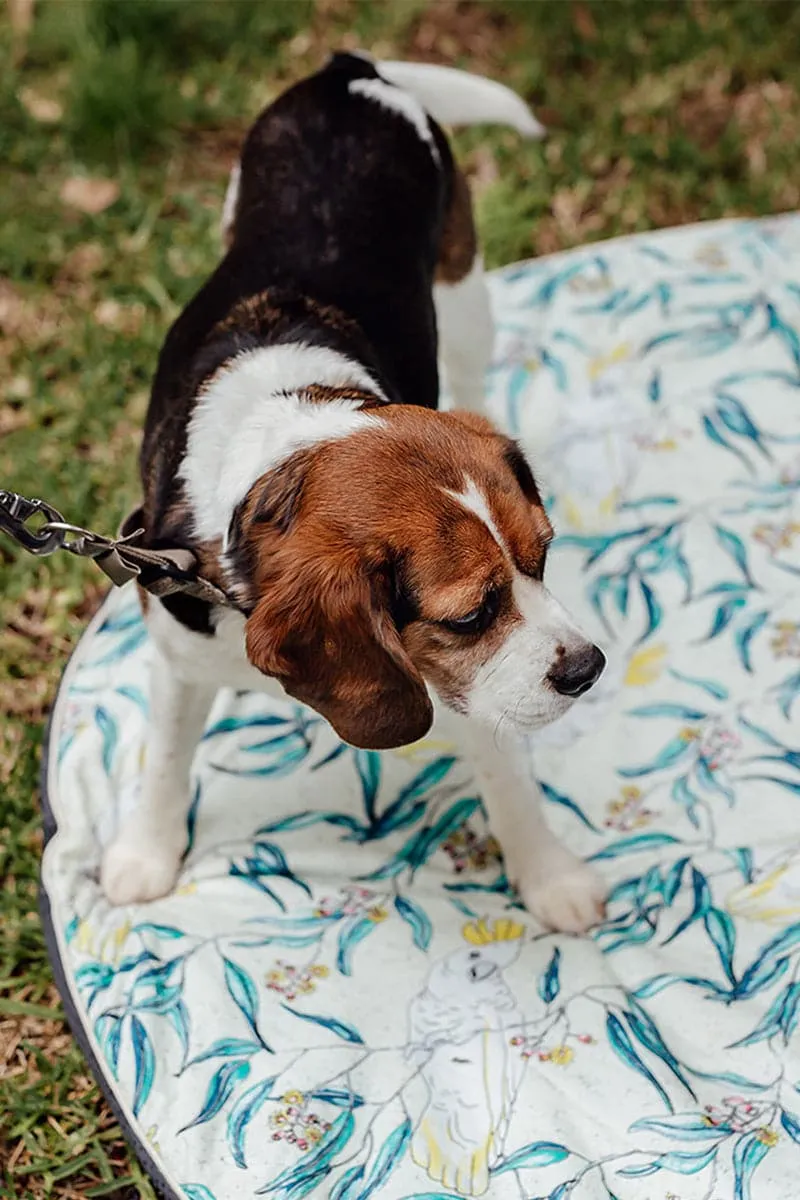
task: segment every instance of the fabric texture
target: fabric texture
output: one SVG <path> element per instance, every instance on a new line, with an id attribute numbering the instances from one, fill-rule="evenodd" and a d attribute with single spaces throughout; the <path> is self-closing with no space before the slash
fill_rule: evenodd
<path id="1" fill-rule="evenodd" d="M 490 281 L 499 330 L 491 384 L 493 414 L 529 448 L 558 529 L 548 583 L 610 656 L 604 680 L 562 720 L 536 737 L 535 762 L 554 829 L 608 877 L 609 920 L 586 940 L 544 933 L 511 896 L 471 778 L 454 747 L 432 736 L 404 750 L 380 754 L 345 747 L 314 713 L 251 694 L 220 694 L 196 758 L 188 856 L 177 893 L 150 906 L 110 909 L 96 883 L 101 846 L 137 792 L 145 743 L 150 648 L 132 590 L 111 596 L 72 659 L 54 714 L 48 754 L 48 795 L 58 829 L 45 851 L 43 874 L 67 995 L 135 1141 L 144 1146 L 177 1196 L 190 1200 L 269 1196 L 277 1200 L 424 1200 L 487 1196 L 501 1200 L 796 1200 L 800 1175 L 800 270 L 800 218 L 701 226 L 604 244 L 498 272 Z"/>

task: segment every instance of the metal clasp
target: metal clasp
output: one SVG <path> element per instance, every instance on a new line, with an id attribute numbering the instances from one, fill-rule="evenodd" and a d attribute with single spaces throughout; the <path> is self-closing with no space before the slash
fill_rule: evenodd
<path id="1" fill-rule="evenodd" d="M 25 549 L 34 555 L 46 556 L 61 548 L 64 542 L 63 518 L 61 513 L 51 505 L 39 499 L 28 499 L 15 492 L 0 489 L 0 530 L 6 533 Z M 43 524 L 37 528 L 29 528 L 28 521 L 40 514 L 46 519 Z"/>

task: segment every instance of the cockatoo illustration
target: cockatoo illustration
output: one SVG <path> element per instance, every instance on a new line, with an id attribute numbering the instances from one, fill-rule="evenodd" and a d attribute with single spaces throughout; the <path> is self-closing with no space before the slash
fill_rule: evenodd
<path id="1" fill-rule="evenodd" d="M 489 925 L 484 920 L 467 923 L 462 932 L 467 945 L 433 965 L 423 991 L 410 1003 L 408 1057 L 427 1087 L 427 1100 L 416 1126 L 411 1151 L 414 1162 L 450 1191 L 469 1198 L 483 1196 L 489 1189 L 489 1172 L 501 1151 L 524 1064 L 511 1048 L 510 1037 L 523 1025 L 523 1017 L 502 972 L 519 956 L 524 926 L 505 917 Z"/>
<path id="2" fill-rule="evenodd" d="M 631 483 L 641 465 L 641 452 L 638 440 L 650 430 L 653 424 L 653 415 L 643 413 L 629 397 L 626 383 L 627 347 L 620 347 L 605 358 L 595 360 L 590 369 L 590 378 L 586 390 L 566 396 L 559 412 L 558 425 L 547 448 L 547 458 L 559 480 L 559 492 L 564 513 L 573 528 L 581 530 L 604 525 Z"/>
<path id="3" fill-rule="evenodd" d="M 752 883 L 728 894 L 725 906 L 732 915 L 781 927 L 788 925 L 800 919 L 800 844 L 796 844 L 771 859 L 755 870 Z"/>

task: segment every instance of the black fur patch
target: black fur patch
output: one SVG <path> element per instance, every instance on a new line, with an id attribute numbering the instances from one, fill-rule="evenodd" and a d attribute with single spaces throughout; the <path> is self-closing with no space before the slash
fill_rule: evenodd
<path id="1" fill-rule="evenodd" d="M 505 460 L 523 493 L 531 504 L 541 505 L 541 497 L 529 465 L 520 447 L 514 442 L 510 442 L 504 454 Z"/>
<path id="2" fill-rule="evenodd" d="M 218 268 L 174 323 L 165 340 L 154 381 L 140 459 L 147 544 L 166 543 L 165 530 L 180 493 L 178 471 L 186 450 L 188 424 L 202 388 L 219 368 L 242 351 L 284 343 L 302 343 L 334 349 L 366 367 L 390 401 L 435 408 L 438 401 L 437 340 L 432 291 L 446 208 L 453 186 L 453 161 L 446 137 L 433 120 L 429 123 L 440 161 L 408 120 L 348 88 L 352 80 L 380 76 L 379 68 L 357 55 L 339 54 L 323 70 L 290 88 L 263 112 L 249 132 L 242 152 L 240 188 L 230 248 Z M 174 605 L 179 620 L 198 623 L 199 616 Z M 280 520 L 291 520 L 292 500 L 282 499 Z"/>

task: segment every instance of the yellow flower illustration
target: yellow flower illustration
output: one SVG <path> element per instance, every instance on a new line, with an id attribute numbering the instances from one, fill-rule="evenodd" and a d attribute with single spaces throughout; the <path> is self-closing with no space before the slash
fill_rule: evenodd
<path id="1" fill-rule="evenodd" d="M 281 1101 L 286 1104 L 295 1105 L 302 1104 L 304 1097 L 302 1093 L 296 1090 L 292 1090 L 284 1094 Z"/>
<path id="2" fill-rule="evenodd" d="M 323 964 L 316 964 L 311 967 L 311 973 L 318 978 L 326 978 L 330 973 L 329 967 Z"/>
<path id="3" fill-rule="evenodd" d="M 775 1146 L 780 1139 L 778 1133 L 773 1128 L 763 1127 L 756 1131 L 756 1137 L 758 1141 L 770 1148 Z"/>
<path id="4" fill-rule="evenodd" d="M 456 748 L 455 743 L 438 738 L 423 738 L 406 746 L 396 748 L 392 753 L 400 757 L 415 761 L 424 759 L 431 754 L 435 755 L 452 753 Z"/>
<path id="5" fill-rule="evenodd" d="M 665 666 L 667 654 L 667 646 L 660 643 L 639 651 L 629 660 L 624 680 L 625 686 L 646 686 L 658 680 Z"/>
<path id="6" fill-rule="evenodd" d="M 593 381 L 603 374 L 607 369 L 630 358 L 630 344 L 622 343 L 612 349 L 609 353 L 593 358 L 589 364 L 589 377 Z"/>
<path id="7" fill-rule="evenodd" d="M 388 911 L 384 907 L 375 906 L 368 909 L 366 914 L 369 920 L 376 922 L 381 922 L 387 919 L 388 915 Z"/>
<path id="8" fill-rule="evenodd" d="M 552 1049 L 549 1053 L 549 1060 L 555 1064 L 561 1066 L 569 1065 L 574 1060 L 574 1050 L 568 1045 L 563 1044 Z"/>

